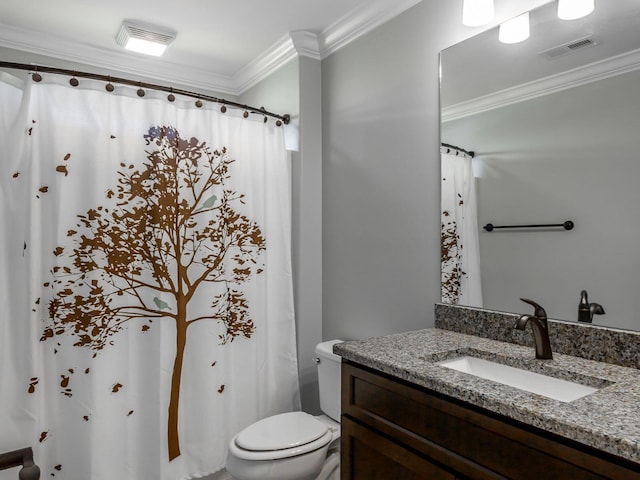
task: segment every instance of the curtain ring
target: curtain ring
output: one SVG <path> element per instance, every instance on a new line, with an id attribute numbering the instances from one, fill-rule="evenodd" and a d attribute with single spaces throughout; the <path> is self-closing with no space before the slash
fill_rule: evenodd
<path id="1" fill-rule="evenodd" d="M 223 114 L 227 112 L 227 109 L 226 105 L 223 104 L 220 109 L 220 110 Z"/>
<path id="2" fill-rule="evenodd" d="M 145 96 L 145 92 L 142 88 L 141 86 L 141 82 L 139 82 L 139 89 L 137 91 L 137 95 L 142 98 L 143 97 Z"/>
<path id="3" fill-rule="evenodd" d="M 201 108 L 203 106 L 203 102 L 198 98 L 199 99 L 195 102 L 195 106 L 198 108 Z"/>
<path id="4" fill-rule="evenodd" d="M 276 122 L 276 126 L 280 127 L 282 125 L 282 121 L 281 120 L 277 120 Z"/>
<path id="5" fill-rule="evenodd" d="M 170 92 L 167 98 L 169 102 L 173 102 L 175 101 L 175 97 L 173 93 L 173 89 L 174 88 L 170 87 Z"/>
<path id="6" fill-rule="evenodd" d="M 112 77 L 108 76 L 108 82 L 105 86 L 106 91 L 111 92 L 113 92 L 115 88 L 113 84 L 111 82 L 111 78 Z"/>
<path id="7" fill-rule="evenodd" d="M 38 67 L 36 64 L 35 68 L 35 72 L 32 75 L 32 80 L 35 82 L 39 82 L 42 80 L 42 76 L 38 73 Z"/>
<path id="8" fill-rule="evenodd" d="M 73 76 L 69 81 L 70 85 L 74 87 L 77 87 L 79 84 L 79 82 L 77 78 L 75 78 L 76 73 L 74 70 L 73 75 Z"/>
<path id="9" fill-rule="evenodd" d="M 249 112 L 245 110 L 243 114 L 243 116 L 245 119 L 249 117 Z"/>

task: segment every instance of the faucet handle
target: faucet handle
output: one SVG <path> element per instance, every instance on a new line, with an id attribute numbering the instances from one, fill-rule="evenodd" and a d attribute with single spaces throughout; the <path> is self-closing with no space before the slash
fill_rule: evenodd
<path id="1" fill-rule="evenodd" d="M 589 303 L 588 298 L 588 294 L 586 290 L 582 290 L 580 296 L 580 301 L 579 305 L 584 306 L 585 304 L 588 308 Z"/>
<path id="2" fill-rule="evenodd" d="M 534 315 L 538 318 L 542 320 L 546 320 L 547 319 L 547 315 L 545 309 L 541 306 L 535 302 L 529 299 L 524 298 L 520 298 L 520 300 L 534 307 L 535 310 Z"/>

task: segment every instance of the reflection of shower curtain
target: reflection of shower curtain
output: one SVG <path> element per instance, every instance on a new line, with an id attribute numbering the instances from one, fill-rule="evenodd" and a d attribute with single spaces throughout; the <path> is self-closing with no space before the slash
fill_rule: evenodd
<path id="1" fill-rule="evenodd" d="M 464 154 L 450 154 L 445 147 L 441 153 L 441 299 L 445 303 L 482 307 L 482 295 L 481 290 L 476 198 L 475 189 L 475 181 L 472 170 L 472 158 Z"/>
<path id="2" fill-rule="evenodd" d="M 242 112 L 219 113 L 216 106 L 195 109 L 191 100 L 169 102 L 154 91 L 140 98 L 127 86 L 108 94 L 99 83 L 82 79 L 80 87 L 71 88 L 65 78 L 50 77 L 41 83 L 26 82 L 23 91 L 0 81 L 1 194 L 0 361 L 0 452 L 32 445 L 44 478 L 148 480 L 193 478 L 222 469 L 230 436 L 260 417 L 299 408 L 290 257 L 290 168 L 281 127 L 242 117 Z"/>

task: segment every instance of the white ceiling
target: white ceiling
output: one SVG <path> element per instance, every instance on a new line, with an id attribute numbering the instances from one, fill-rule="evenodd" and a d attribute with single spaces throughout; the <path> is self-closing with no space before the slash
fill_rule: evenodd
<path id="1" fill-rule="evenodd" d="M 421 0 L 110 0 L 0 0 L 0 46 L 126 72 L 149 76 L 162 81 L 238 95 L 298 54 L 323 58 L 352 40 L 394 17 Z M 149 57 L 124 51 L 116 44 L 115 37 L 124 19 L 138 20 L 168 28 L 179 34 L 162 58 Z M 292 37 L 291 32 L 307 32 Z"/>

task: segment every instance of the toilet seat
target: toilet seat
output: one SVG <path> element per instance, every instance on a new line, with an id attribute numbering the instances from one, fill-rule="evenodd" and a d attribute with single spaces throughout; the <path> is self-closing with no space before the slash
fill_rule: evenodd
<path id="1" fill-rule="evenodd" d="M 272 416 L 254 423 L 236 435 L 230 444 L 230 453 L 238 458 L 249 460 L 275 460 L 304 454 L 325 447 L 333 439 L 333 433 L 325 423 L 304 412 L 290 412 Z"/>

